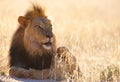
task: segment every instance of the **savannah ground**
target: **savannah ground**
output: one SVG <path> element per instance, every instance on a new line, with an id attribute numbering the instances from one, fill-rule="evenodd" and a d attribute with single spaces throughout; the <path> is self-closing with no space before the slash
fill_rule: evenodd
<path id="1" fill-rule="evenodd" d="M 7 58 L 11 40 L 13 34 L 18 26 L 17 18 L 21 15 L 24 15 L 25 11 L 31 6 L 31 2 L 38 3 L 45 9 L 46 13 L 51 20 L 53 25 L 53 30 L 56 36 L 57 42 L 57 46 L 67 46 L 75 57 L 78 59 L 78 63 L 82 72 L 84 76 L 84 82 L 99 82 L 100 80 L 100 75 L 102 71 L 110 68 L 107 66 L 112 66 L 118 69 L 118 76 L 115 77 L 113 82 L 120 82 L 120 52 L 120 0 L 0 0 L 0 57 L 0 72 L 3 73 L 5 72 L 7 75 L 7 66 L 8 58 Z"/>

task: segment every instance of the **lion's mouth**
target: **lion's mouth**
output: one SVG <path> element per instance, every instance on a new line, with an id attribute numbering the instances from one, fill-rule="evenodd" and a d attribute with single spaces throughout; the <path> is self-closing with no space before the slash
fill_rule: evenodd
<path id="1" fill-rule="evenodd" d="M 52 43 L 51 42 L 47 42 L 43 44 L 43 48 L 48 50 L 51 49 Z"/>
<path id="2" fill-rule="evenodd" d="M 53 45 L 52 44 L 51 42 L 47 42 L 45 43 L 44 44 L 44 45 L 49 46 Z"/>

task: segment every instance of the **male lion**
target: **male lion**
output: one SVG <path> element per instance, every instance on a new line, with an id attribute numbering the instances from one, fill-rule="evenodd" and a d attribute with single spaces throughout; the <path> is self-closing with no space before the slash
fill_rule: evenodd
<path id="1" fill-rule="evenodd" d="M 15 33 L 12 40 L 11 46 L 9 51 L 10 63 L 10 67 L 9 74 L 10 76 L 14 76 L 22 78 L 26 78 L 41 79 L 46 79 L 50 78 L 50 75 L 52 63 L 56 52 L 56 43 L 55 36 L 52 31 L 52 26 L 51 22 L 44 13 L 44 11 L 41 7 L 34 5 L 33 4 L 33 8 L 31 10 L 27 11 L 25 15 L 24 16 L 20 16 L 18 19 L 19 25 L 20 23 L 19 27 Z"/>

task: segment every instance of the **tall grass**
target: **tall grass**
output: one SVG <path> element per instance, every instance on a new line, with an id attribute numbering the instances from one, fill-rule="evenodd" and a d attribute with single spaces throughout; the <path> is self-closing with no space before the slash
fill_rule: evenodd
<path id="1" fill-rule="evenodd" d="M 0 3 L 0 57 L 0 70 L 3 71 L 5 70 L 7 66 L 6 61 L 7 63 L 7 59 L 8 51 L 9 49 L 12 36 L 18 25 L 17 19 L 19 15 L 24 15 L 25 12 L 30 5 L 30 2 L 36 2 L 41 4 L 45 9 L 46 13 L 51 20 L 53 25 L 53 29 L 56 36 L 57 42 L 57 46 L 67 46 L 71 51 L 73 55 L 75 55 L 78 60 L 78 62 L 80 66 L 80 68 L 83 73 L 85 77 L 83 82 L 98 82 L 99 80 L 100 73 L 110 65 L 114 65 L 113 64 L 119 68 L 120 68 L 120 14 L 120 1 L 118 0 L 66 0 L 37 0 L 18 0 L 20 1 L 12 0 L 1 0 Z"/>

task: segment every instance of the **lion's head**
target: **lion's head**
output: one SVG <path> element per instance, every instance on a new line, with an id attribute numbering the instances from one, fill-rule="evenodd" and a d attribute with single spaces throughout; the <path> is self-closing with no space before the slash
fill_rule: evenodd
<path id="1" fill-rule="evenodd" d="M 51 21 L 47 18 L 48 17 L 44 15 L 44 11 L 41 7 L 35 6 L 34 6 L 32 10 L 28 11 L 25 16 L 20 16 L 18 19 L 19 24 L 20 22 L 21 28 L 25 29 L 24 34 L 24 40 L 23 38 L 24 45 L 27 51 L 31 54 L 38 54 L 49 53 L 53 53 L 53 50 L 54 52 L 56 48 L 55 47 L 55 37 L 52 31 L 52 26 Z"/>

